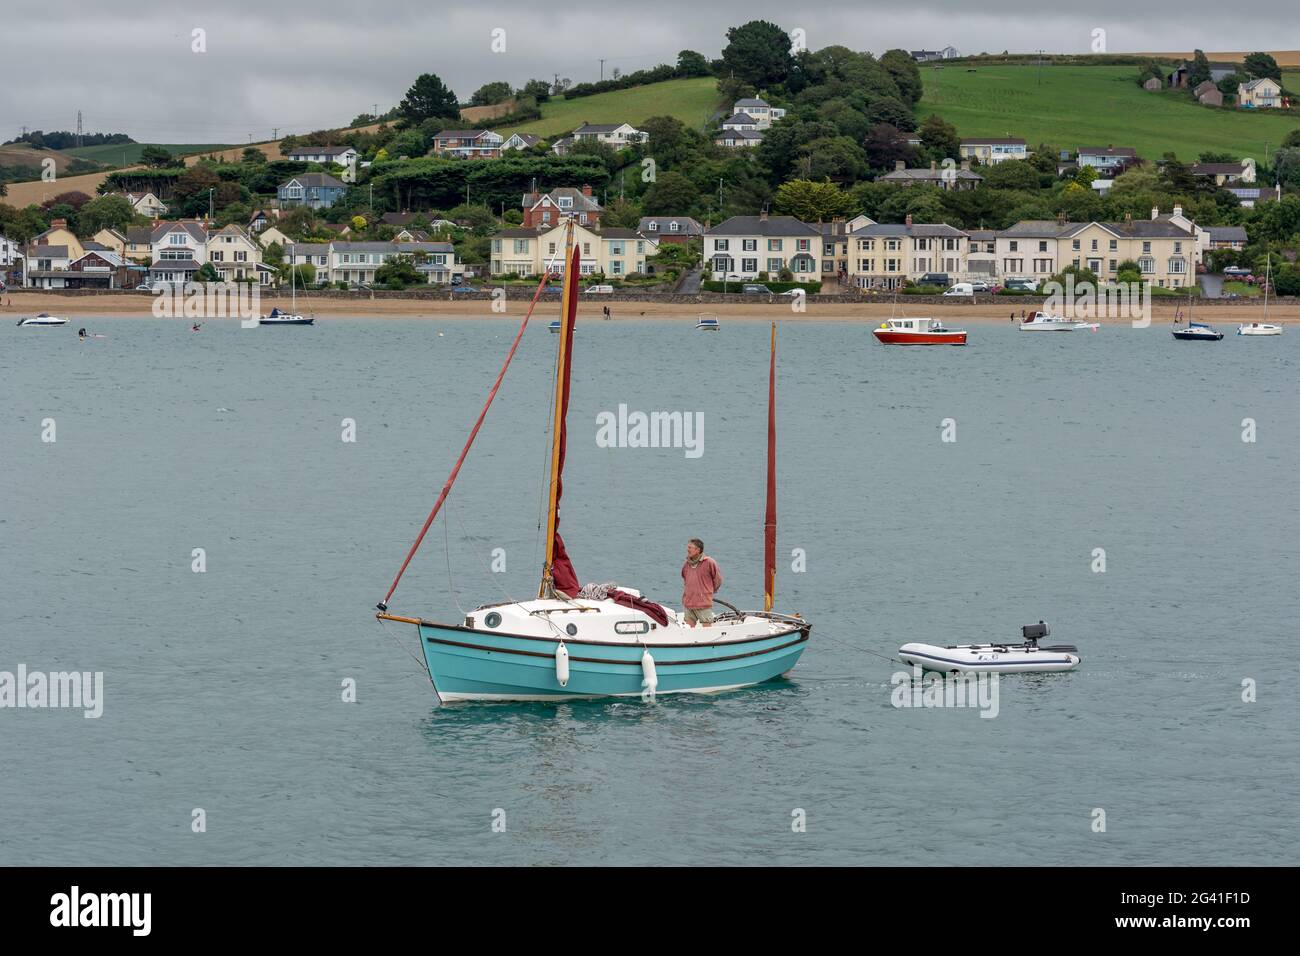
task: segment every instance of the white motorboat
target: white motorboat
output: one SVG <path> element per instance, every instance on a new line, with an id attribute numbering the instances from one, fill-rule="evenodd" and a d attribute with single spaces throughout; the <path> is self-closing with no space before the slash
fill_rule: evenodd
<path id="1" fill-rule="evenodd" d="M 1024 321 L 1019 326 L 1021 331 L 1058 331 L 1095 330 L 1099 328 L 1099 323 L 1092 323 L 1055 316 L 1043 311 L 1035 311 Z"/>
<path id="2" fill-rule="evenodd" d="M 67 325 L 70 319 L 52 316 L 46 313 L 41 313 L 35 316 L 22 319 L 17 323 L 18 327 L 54 327 Z"/>
<path id="3" fill-rule="evenodd" d="M 1276 336 L 1282 334 L 1282 329 L 1280 325 L 1267 322 L 1268 306 L 1268 299 L 1271 283 L 1271 254 L 1266 261 L 1266 276 L 1264 285 L 1263 306 L 1263 321 L 1240 324 L 1236 333 L 1241 336 Z"/>
<path id="4" fill-rule="evenodd" d="M 1023 644 L 1002 643 L 947 646 L 916 642 L 903 645 L 899 652 L 900 659 L 925 670 L 946 673 L 1006 673 L 1070 671 L 1081 662 L 1077 647 L 1070 645 L 1040 646 L 1037 642 L 1050 634 L 1050 627 L 1041 621 L 1037 624 L 1022 627 Z"/>
<path id="5" fill-rule="evenodd" d="M 720 331 L 720 324 L 716 314 L 708 313 L 699 314 L 696 331 Z"/>

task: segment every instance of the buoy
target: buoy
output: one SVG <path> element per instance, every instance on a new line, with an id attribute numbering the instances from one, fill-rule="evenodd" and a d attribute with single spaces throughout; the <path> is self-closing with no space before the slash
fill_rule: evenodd
<path id="1" fill-rule="evenodd" d="M 648 696 L 653 699 L 657 685 L 657 673 L 653 659 L 647 647 L 644 651 L 641 659 L 641 663 L 643 674 L 643 688 Z"/>
<path id="2" fill-rule="evenodd" d="M 569 657 L 567 649 L 562 641 L 557 648 L 555 655 L 556 673 L 557 681 L 561 687 L 566 687 L 569 679 Z"/>

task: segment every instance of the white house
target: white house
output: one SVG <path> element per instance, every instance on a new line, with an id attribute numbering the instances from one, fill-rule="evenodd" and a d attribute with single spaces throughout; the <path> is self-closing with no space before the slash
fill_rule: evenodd
<path id="1" fill-rule="evenodd" d="M 23 254 L 23 286 L 47 289 L 67 287 L 68 269 L 73 257 L 66 245 L 39 244 L 26 247 Z"/>
<path id="2" fill-rule="evenodd" d="M 1008 160 L 1025 160 L 1028 156 L 1027 145 L 1025 139 L 1012 137 L 962 138 L 959 145 L 960 158 L 967 161 L 977 160 L 984 165 L 992 165 Z"/>
<path id="3" fill-rule="evenodd" d="M 515 133 L 503 142 L 500 150 L 521 150 L 528 149 L 538 144 L 542 141 L 540 136 L 534 134 L 524 133 Z"/>
<path id="4" fill-rule="evenodd" d="M 1136 152 L 1134 148 L 1106 146 L 1108 147 L 1079 147 L 1078 152 L 1078 166 L 1091 166 L 1103 173 L 1118 171 L 1134 164 L 1137 159 Z"/>
<path id="5" fill-rule="evenodd" d="M 356 160 L 359 154 L 356 149 L 349 146 L 302 146 L 291 149 L 286 155 L 288 159 L 293 161 L 323 164 L 335 164 L 346 167 Z"/>
<path id="6" fill-rule="evenodd" d="M 329 282 L 344 282 L 352 286 L 371 285 L 375 282 L 374 273 L 382 265 L 400 256 L 411 257 L 416 269 L 424 275 L 427 283 L 447 284 L 462 281 L 466 270 L 450 242 L 331 242 L 330 247 L 330 262 L 328 276 Z M 318 266 L 317 279 L 323 278 Z"/>
<path id="7" fill-rule="evenodd" d="M 755 129 L 731 129 L 725 128 L 713 137 L 715 145 L 730 148 L 745 148 L 758 146 L 763 141 L 763 134 Z"/>
<path id="8" fill-rule="evenodd" d="M 752 118 L 755 124 L 755 128 L 760 130 L 769 128 L 772 124 L 786 115 L 786 109 L 772 107 L 765 101 L 759 98 L 740 98 L 733 105 L 733 116 L 743 114 Z"/>
<path id="9" fill-rule="evenodd" d="M 788 216 L 771 217 L 764 213 L 758 216 L 741 216 L 733 217 L 705 231 L 704 256 L 710 270 L 718 279 L 753 280 L 762 272 L 773 278 L 783 269 L 788 269 L 800 281 L 813 281 L 820 277 L 818 257 L 821 246 L 821 233 L 818 228 Z"/>
<path id="10" fill-rule="evenodd" d="M 645 142 L 648 138 L 647 134 L 626 123 L 616 124 L 595 124 L 585 123 L 572 133 L 574 141 L 584 141 L 595 140 L 615 148 L 620 149 L 632 144 Z"/>
<path id="11" fill-rule="evenodd" d="M 203 224 L 195 219 L 160 224 L 150 235 L 151 255 L 150 280 L 172 283 L 189 282 L 200 267 L 208 261 L 207 251 L 208 233 Z"/>
<path id="12" fill-rule="evenodd" d="M 0 234 L 0 268 L 7 269 L 12 267 L 18 260 L 22 258 L 22 248 L 20 244 L 11 240 Z"/>

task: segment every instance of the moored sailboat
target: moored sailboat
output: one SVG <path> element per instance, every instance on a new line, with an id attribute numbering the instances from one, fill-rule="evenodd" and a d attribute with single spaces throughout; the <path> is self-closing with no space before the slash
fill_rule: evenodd
<path id="1" fill-rule="evenodd" d="M 287 312 L 274 307 L 268 315 L 262 316 L 259 320 L 259 324 L 265 326 L 296 325 L 314 325 L 314 315 L 304 316 L 298 312 L 296 304 L 296 266 L 293 247 L 291 245 L 290 249 L 291 269 L 291 309 Z"/>
<path id="2" fill-rule="evenodd" d="M 378 619 L 414 625 L 435 691 L 441 701 L 555 701 L 589 697 L 652 696 L 658 693 L 711 693 L 757 684 L 783 675 L 794 667 L 807 644 L 811 625 L 799 616 L 772 612 L 775 574 L 775 325 L 769 374 L 769 428 L 767 505 L 764 532 L 764 611 L 730 609 L 707 627 L 689 627 L 681 612 L 647 599 L 635 588 L 612 585 L 580 585 L 560 533 L 560 518 L 580 256 L 571 219 L 566 232 L 562 319 L 558 342 L 544 564 L 536 600 L 481 604 L 456 624 L 390 614 L 387 604 L 452 487 L 510 363 L 548 277 L 543 278 L 470 436 L 385 598 L 378 604 Z"/>
<path id="3" fill-rule="evenodd" d="M 1264 285 L 1263 308 L 1263 321 L 1239 325 L 1237 334 L 1243 336 L 1276 336 L 1282 334 L 1282 326 L 1267 322 L 1268 312 L 1268 299 L 1271 283 L 1271 254 L 1266 260 L 1266 276 Z"/>

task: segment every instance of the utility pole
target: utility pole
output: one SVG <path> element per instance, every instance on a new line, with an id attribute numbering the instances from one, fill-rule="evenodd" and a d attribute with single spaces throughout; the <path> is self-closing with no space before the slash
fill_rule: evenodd
<path id="1" fill-rule="evenodd" d="M 80 148 L 83 144 L 83 134 L 82 111 L 78 109 L 77 116 L 77 122 L 76 139 L 77 147 Z"/>
<path id="2" fill-rule="evenodd" d="M 273 135 L 272 140 L 279 140 L 278 133 L 278 127 L 273 127 Z"/>
<path id="3" fill-rule="evenodd" d="M 600 65 L 600 78 L 603 82 L 603 70 L 605 59 L 601 58 L 599 61 Z"/>
<path id="4" fill-rule="evenodd" d="M 378 104 L 374 102 L 373 107 L 374 111 L 372 115 L 377 122 L 379 118 Z"/>
<path id="5" fill-rule="evenodd" d="M 1038 55 L 1037 85 L 1041 86 L 1042 57 L 1044 52 L 1041 48 L 1037 51 Z"/>

